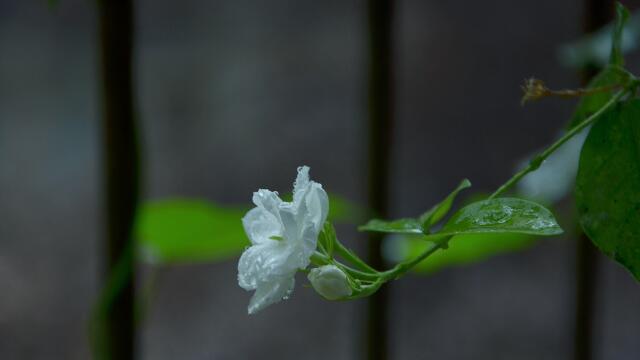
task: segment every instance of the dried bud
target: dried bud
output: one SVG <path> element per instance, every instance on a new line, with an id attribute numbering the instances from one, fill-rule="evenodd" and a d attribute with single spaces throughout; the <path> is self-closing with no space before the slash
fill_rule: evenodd
<path id="1" fill-rule="evenodd" d="M 549 89 L 545 85 L 543 81 L 538 79 L 533 78 L 525 79 L 525 83 L 521 87 L 524 93 L 520 103 L 523 105 L 528 101 L 533 100 L 537 100 L 550 94 Z"/>

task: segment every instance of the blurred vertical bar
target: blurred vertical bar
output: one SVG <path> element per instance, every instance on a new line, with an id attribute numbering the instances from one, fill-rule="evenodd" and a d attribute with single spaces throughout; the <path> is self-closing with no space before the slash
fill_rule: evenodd
<path id="1" fill-rule="evenodd" d="M 104 345 L 108 359 L 129 360 L 135 358 L 134 299 L 135 295 L 134 276 L 134 252 L 130 248 L 132 240 L 132 232 L 138 200 L 139 159 L 133 95 L 132 68 L 133 30 L 133 0 L 98 0 L 99 20 L 102 110 L 103 168 L 105 197 L 106 233 L 106 278 L 110 275 L 119 262 L 129 269 L 125 283 L 113 302 L 106 317 Z"/>
<path id="2" fill-rule="evenodd" d="M 369 130 L 368 191 L 368 198 L 369 204 L 376 217 L 386 218 L 388 214 L 388 188 L 392 118 L 393 114 L 392 73 L 392 30 L 393 0 L 368 0 L 369 65 L 368 74 L 369 79 L 368 102 Z M 365 339 L 364 358 L 372 360 L 383 360 L 387 358 L 388 350 L 387 328 L 388 324 L 388 296 L 386 287 L 382 287 L 376 294 L 368 299 L 365 326 Z M 368 249 L 368 257 L 372 266 L 377 269 L 384 269 L 384 260 L 381 253 L 382 235 L 373 233 L 369 236 Z"/>
<path id="3" fill-rule="evenodd" d="M 574 338 L 574 360 L 593 360 L 593 331 L 595 307 L 595 296 L 597 292 L 597 275 L 599 254 L 590 240 L 580 229 L 576 241 L 576 266 Z M 607 24 L 613 18 L 614 2 L 610 0 L 584 0 L 584 22 L 583 29 L 585 33 L 590 33 Z M 592 67 L 588 67 L 581 70 L 582 83 L 586 85 L 593 76 L 602 69 Z"/>

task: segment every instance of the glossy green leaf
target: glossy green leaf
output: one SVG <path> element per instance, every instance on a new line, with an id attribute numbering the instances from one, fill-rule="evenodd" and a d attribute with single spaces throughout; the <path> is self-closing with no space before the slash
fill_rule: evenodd
<path id="1" fill-rule="evenodd" d="M 470 180 L 464 179 L 453 192 L 452 192 L 442 201 L 434 206 L 429 210 L 421 215 L 418 219 L 410 218 L 405 218 L 389 221 L 377 219 L 370 220 L 368 223 L 358 228 L 361 231 L 366 231 L 390 233 L 409 234 L 419 234 L 428 233 L 429 228 L 439 221 L 449 212 L 454 201 L 458 193 L 464 189 L 471 187 Z"/>
<path id="2" fill-rule="evenodd" d="M 482 233 L 480 234 L 466 234 L 454 236 L 448 243 L 448 248 L 434 253 L 427 259 L 418 264 L 413 270 L 417 272 L 427 273 L 431 273 L 447 267 L 459 266 L 471 264 L 483 261 L 492 257 L 507 253 L 526 249 L 535 243 L 535 237 L 531 235 L 514 233 Z M 425 242 L 423 238 L 418 236 L 408 236 L 401 239 L 398 245 L 405 249 L 406 259 L 416 257 L 424 251 L 425 246 Z"/>
<path id="3" fill-rule="evenodd" d="M 496 198 L 480 201 L 466 206 L 457 212 L 445 225 L 438 235 L 454 235 L 468 233 L 520 233 L 538 235 L 556 235 L 563 232 L 551 212 L 538 203 L 516 198 Z"/>
<path id="4" fill-rule="evenodd" d="M 601 251 L 627 268 L 640 281 L 640 100 L 635 99 L 620 104 L 605 114 L 593 126 L 583 146 L 576 183 L 576 200 L 581 224 L 585 232 Z"/>
<path id="5" fill-rule="evenodd" d="M 144 260 L 155 263 L 172 263 L 216 261 L 238 256 L 249 243 L 244 231 L 241 220 L 248 209 L 218 207 L 208 202 L 197 200 L 175 199 L 149 202 L 143 205 L 138 217 L 136 232 L 138 243 Z"/>
<path id="6" fill-rule="evenodd" d="M 405 218 L 392 221 L 387 221 L 376 219 L 371 220 L 366 224 L 357 228 L 361 231 L 383 232 L 388 233 L 417 234 L 423 234 L 422 224 L 418 220 L 411 218 Z"/>
<path id="7" fill-rule="evenodd" d="M 467 188 L 471 187 L 471 183 L 468 179 L 464 179 L 453 192 L 452 192 L 442 201 L 420 216 L 419 221 L 422 225 L 425 230 L 426 231 L 443 218 L 450 210 L 455 199 L 459 192 Z"/>

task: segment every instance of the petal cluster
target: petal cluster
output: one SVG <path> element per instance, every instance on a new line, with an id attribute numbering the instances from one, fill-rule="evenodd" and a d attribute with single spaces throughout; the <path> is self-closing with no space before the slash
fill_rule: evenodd
<path id="1" fill-rule="evenodd" d="M 256 290 L 247 309 L 250 315 L 270 305 L 288 297 L 294 289 L 294 277 L 297 271 L 307 267 L 316 248 L 318 235 L 326 219 L 328 211 L 328 197 L 321 185 L 309 179 L 309 166 L 298 167 L 298 174 L 294 184 L 293 201 L 287 202 L 281 200 L 277 192 L 261 189 L 254 193 L 253 200 L 256 207 L 250 210 L 242 220 L 245 231 L 252 244 L 241 256 L 238 266 L 238 281 L 240 286 L 248 291 Z"/>

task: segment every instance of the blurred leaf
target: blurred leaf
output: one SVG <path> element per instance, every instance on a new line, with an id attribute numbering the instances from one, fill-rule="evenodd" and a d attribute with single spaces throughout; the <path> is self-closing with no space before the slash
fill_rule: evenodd
<path id="1" fill-rule="evenodd" d="M 223 208 L 201 200 L 173 199 L 149 202 L 143 205 L 138 217 L 136 232 L 143 260 L 153 263 L 174 263 L 218 261 L 238 256 L 249 243 L 240 220 L 249 209 L 233 208 Z"/>
<path id="2" fill-rule="evenodd" d="M 241 220 L 250 208 L 223 206 L 197 199 L 170 199 L 144 203 L 138 215 L 136 234 L 142 259 L 147 262 L 166 264 L 221 261 L 239 256 L 250 243 L 244 231 Z M 330 194 L 330 207 L 328 219 L 332 221 L 358 221 L 365 211 L 361 208 L 338 196 Z"/>
<path id="3" fill-rule="evenodd" d="M 581 224 L 585 232 L 601 251 L 627 268 L 636 278 L 640 281 L 640 122 L 640 100 L 634 99 L 617 105 L 594 124 L 583 146 L 576 183 L 576 200 Z"/>
<path id="4" fill-rule="evenodd" d="M 466 265 L 483 261 L 491 257 L 528 248 L 535 243 L 535 237 L 531 235 L 512 233 L 485 233 L 481 234 L 466 234 L 454 236 L 449 242 L 448 248 L 434 253 L 427 259 L 418 264 L 413 270 L 417 272 L 426 273 L 431 273 L 446 267 L 459 266 Z M 405 248 L 406 259 L 416 257 L 424 251 L 425 246 L 425 242 L 422 237 L 416 236 L 407 236 L 397 240 L 401 243 L 397 245 Z"/>
<path id="5" fill-rule="evenodd" d="M 617 16 L 615 22 L 603 27 L 596 32 L 588 35 L 576 42 L 562 46 L 559 53 L 561 62 L 567 66 L 580 69 L 589 67 L 602 68 L 608 63 L 622 66 L 622 61 L 623 53 L 631 51 L 637 48 L 638 40 L 640 37 L 640 12 L 636 10 L 630 18 L 628 12 L 622 5 L 617 4 L 616 10 Z"/>
<path id="6" fill-rule="evenodd" d="M 371 220 L 366 224 L 357 228 L 361 231 L 367 231 L 391 233 L 414 234 L 423 234 L 422 224 L 417 220 L 412 218 L 405 218 L 392 221 L 387 221 L 376 219 Z"/>
<path id="7" fill-rule="evenodd" d="M 471 183 L 468 179 L 464 179 L 453 192 L 452 192 L 442 201 L 420 216 L 419 221 L 422 225 L 426 232 L 435 224 L 443 218 L 450 210 L 455 199 L 457 195 L 460 191 L 471 187 Z"/>
<path id="8" fill-rule="evenodd" d="M 556 235 L 563 232 L 551 212 L 542 206 L 530 201 L 514 198 L 496 198 L 477 202 L 469 205 L 457 211 L 437 235 L 453 235 L 465 233 L 520 233 L 538 235 Z"/>
<path id="9" fill-rule="evenodd" d="M 330 207 L 329 209 L 328 220 L 334 222 L 355 224 L 360 223 L 365 220 L 368 212 L 366 208 L 358 205 L 355 203 L 341 196 L 331 193 L 328 194 Z"/>

